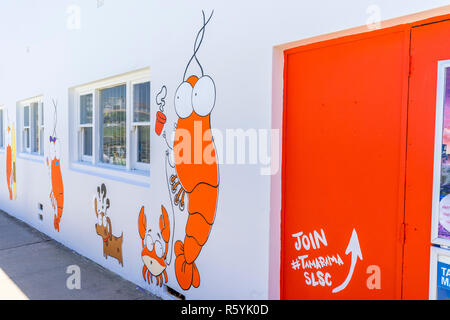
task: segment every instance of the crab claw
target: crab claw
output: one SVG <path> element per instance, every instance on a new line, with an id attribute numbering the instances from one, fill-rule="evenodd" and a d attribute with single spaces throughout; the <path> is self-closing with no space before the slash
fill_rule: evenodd
<path id="1" fill-rule="evenodd" d="M 146 232 L 146 224 L 147 226 L 146 216 L 144 212 L 144 206 L 142 206 L 139 214 L 138 223 L 139 233 L 142 240 L 144 240 Z"/>
<path id="2" fill-rule="evenodd" d="M 168 243 L 169 241 L 170 236 L 170 232 L 169 217 L 166 210 L 164 206 L 161 206 L 162 212 L 159 223 L 162 236 L 165 242 Z"/>

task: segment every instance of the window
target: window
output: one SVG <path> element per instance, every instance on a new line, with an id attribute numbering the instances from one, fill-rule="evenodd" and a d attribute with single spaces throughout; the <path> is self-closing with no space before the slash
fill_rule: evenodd
<path id="1" fill-rule="evenodd" d="M 141 83 L 137 83 L 133 84 L 133 123 L 135 139 L 134 152 L 136 167 L 138 167 L 145 170 L 146 166 L 150 163 L 150 82 L 145 82 Z"/>
<path id="2" fill-rule="evenodd" d="M 39 106 L 39 112 L 38 116 L 39 120 L 38 138 L 39 140 L 39 152 L 42 156 L 44 153 L 44 107 L 43 103 L 40 103 Z"/>
<path id="3" fill-rule="evenodd" d="M 30 150 L 30 107 L 26 105 L 23 109 L 23 151 L 25 151 L 29 152 Z"/>
<path id="4" fill-rule="evenodd" d="M 126 165 L 126 97 L 126 85 L 121 85 L 110 88 L 99 90 L 100 100 L 100 137 L 101 153 L 100 160 L 104 163 L 123 166 Z"/>
<path id="5" fill-rule="evenodd" d="M 79 143 L 72 149 L 78 153 L 71 158 L 76 162 L 92 165 L 100 170 L 106 169 L 116 169 L 144 174 L 149 171 L 150 155 L 150 86 L 148 69 L 104 80 L 91 84 L 74 88 L 74 102 L 76 113 L 76 122 L 77 133 L 74 133 L 74 139 Z"/>
<path id="6" fill-rule="evenodd" d="M 38 155 L 43 155 L 44 151 L 44 110 L 42 97 L 22 101 L 19 105 L 19 109 L 21 118 L 20 124 L 21 128 L 21 149 L 22 153 L 26 153 Z"/>
<path id="7" fill-rule="evenodd" d="M 4 127 L 4 118 L 3 107 L 0 107 L 0 149 L 4 149 L 5 145 L 5 141 L 4 136 L 5 136 Z"/>
<path id="8" fill-rule="evenodd" d="M 448 61 L 440 61 L 438 65 L 437 99 L 435 129 L 435 148 L 434 171 L 433 196 L 433 205 L 432 214 L 433 218 L 432 229 L 432 242 L 437 245 L 450 245 L 450 212 L 449 208 L 450 202 L 450 134 L 450 60 Z"/>
<path id="9" fill-rule="evenodd" d="M 81 150 L 81 158 L 85 161 L 91 161 L 93 153 L 93 95 L 91 92 L 90 94 L 80 95 L 80 120 L 79 124 L 80 128 Z"/>

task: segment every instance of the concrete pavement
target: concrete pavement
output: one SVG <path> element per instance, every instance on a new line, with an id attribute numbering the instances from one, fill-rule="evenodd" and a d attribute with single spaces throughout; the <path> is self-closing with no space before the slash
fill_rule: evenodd
<path id="1" fill-rule="evenodd" d="M 57 299 L 70 300 L 74 299 L 85 300 L 135 300 L 139 299 L 154 300 L 159 298 L 138 287 L 134 284 L 109 271 L 92 261 L 72 251 L 24 223 L 0 211 L 0 300 L 9 299 L 20 300 L 24 299 L 37 300 Z M 67 266 L 78 265 L 81 271 L 81 290 L 68 290 L 66 283 L 71 274 L 66 274 Z"/>

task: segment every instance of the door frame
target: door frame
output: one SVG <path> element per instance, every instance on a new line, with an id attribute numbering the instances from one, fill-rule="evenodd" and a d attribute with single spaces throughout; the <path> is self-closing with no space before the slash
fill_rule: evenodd
<path id="1" fill-rule="evenodd" d="M 394 33 L 404 33 L 404 43 L 409 43 L 410 37 L 407 25 L 400 25 L 368 32 L 360 33 L 329 40 L 318 42 L 284 51 L 285 56 L 284 81 L 283 129 L 284 133 L 288 124 L 287 117 L 287 93 L 286 89 L 287 85 L 287 56 L 296 53 L 351 42 L 357 41 Z M 404 60 L 402 68 L 404 77 L 404 84 L 402 87 L 401 121 L 402 133 L 400 169 L 399 176 L 399 181 L 404 181 L 399 186 L 398 195 L 399 213 L 404 212 L 405 185 L 406 165 L 406 139 L 407 119 L 408 93 L 409 55 L 409 44 L 403 49 Z M 281 230 L 282 240 L 281 248 L 283 248 L 283 237 L 285 230 L 284 224 L 285 218 L 286 186 L 284 177 L 287 175 L 286 168 L 286 135 L 283 136 L 282 174 L 283 178 L 282 191 Z M 396 265 L 398 266 L 396 272 L 396 278 L 400 280 L 396 287 L 396 291 L 395 296 L 401 298 L 402 285 L 403 245 L 398 248 L 401 253 L 397 257 Z M 398 230 L 397 232 L 402 240 L 404 225 L 404 214 L 398 214 L 398 222 L 397 220 Z M 285 277 L 283 267 L 281 267 L 281 298 L 284 299 L 285 286 L 284 277 Z M 284 261 L 283 249 L 281 252 L 281 261 Z"/>
<path id="2" fill-rule="evenodd" d="M 293 53 L 360 39 L 368 38 L 387 33 L 404 31 L 408 45 L 405 49 L 404 67 L 406 84 L 403 89 L 402 110 L 402 132 L 403 136 L 402 143 L 402 162 L 399 174 L 403 177 L 404 185 L 400 186 L 399 197 L 400 211 L 404 214 L 399 214 L 399 222 L 400 230 L 399 234 L 403 242 L 406 238 L 406 196 L 406 185 L 407 181 L 406 170 L 408 162 L 408 121 L 409 91 L 411 33 L 412 28 L 427 24 L 450 20 L 450 5 L 439 8 L 383 21 L 379 30 L 367 31 L 367 26 L 362 26 L 342 31 L 280 45 L 273 48 L 273 72 L 272 130 L 281 128 L 282 133 L 286 132 L 286 73 L 287 67 L 286 56 Z M 285 285 L 284 280 L 284 271 L 282 265 L 283 257 L 283 245 L 285 206 L 285 194 L 286 189 L 285 182 L 286 171 L 285 166 L 286 159 L 285 154 L 286 138 L 283 133 L 280 138 L 282 147 L 279 155 L 282 160 L 280 174 L 272 176 L 271 187 L 271 229 L 270 233 L 271 239 L 269 275 L 269 298 L 284 298 Z M 408 295 L 404 290 L 404 250 L 402 245 L 402 253 L 399 259 L 399 267 L 397 271 L 400 281 L 396 295 L 401 299 Z M 279 287 L 273 280 L 279 277 Z M 274 226 L 280 225 L 279 232 Z M 282 69 L 283 77 L 278 75 Z M 427 282 L 430 275 L 425 275 Z M 279 245 L 272 245 L 275 241 Z M 281 205 L 277 205 L 281 200 Z M 278 271 L 278 275 L 274 274 Z"/>

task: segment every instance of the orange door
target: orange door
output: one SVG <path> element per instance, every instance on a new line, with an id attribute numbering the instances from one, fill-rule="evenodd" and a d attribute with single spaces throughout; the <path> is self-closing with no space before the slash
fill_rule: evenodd
<path id="1" fill-rule="evenodd" d="M 408 116 L 408 143 L 406 196 L 405 203 L 405 218 L 406 223 L 403 291 L 405 299 L 428 299 L 428 285 L 431 233 L 432 192 L 433 182 L 433 162 L 434 148 L 438 62 L 442 60 L 450 60 L 450 21 L 446 21 L 424 24 L 411 28 L 411 68 Z"/>
<path id="2" fill-rule="evenodd" d="M 409 52 L 409 28 L 403 26 L 306 46 L 285 51 L 285 95 L 283 175 L 282 273 L 281 295 L 282 299 L 388 299 L 401 298 L 405 172 Z"/>

